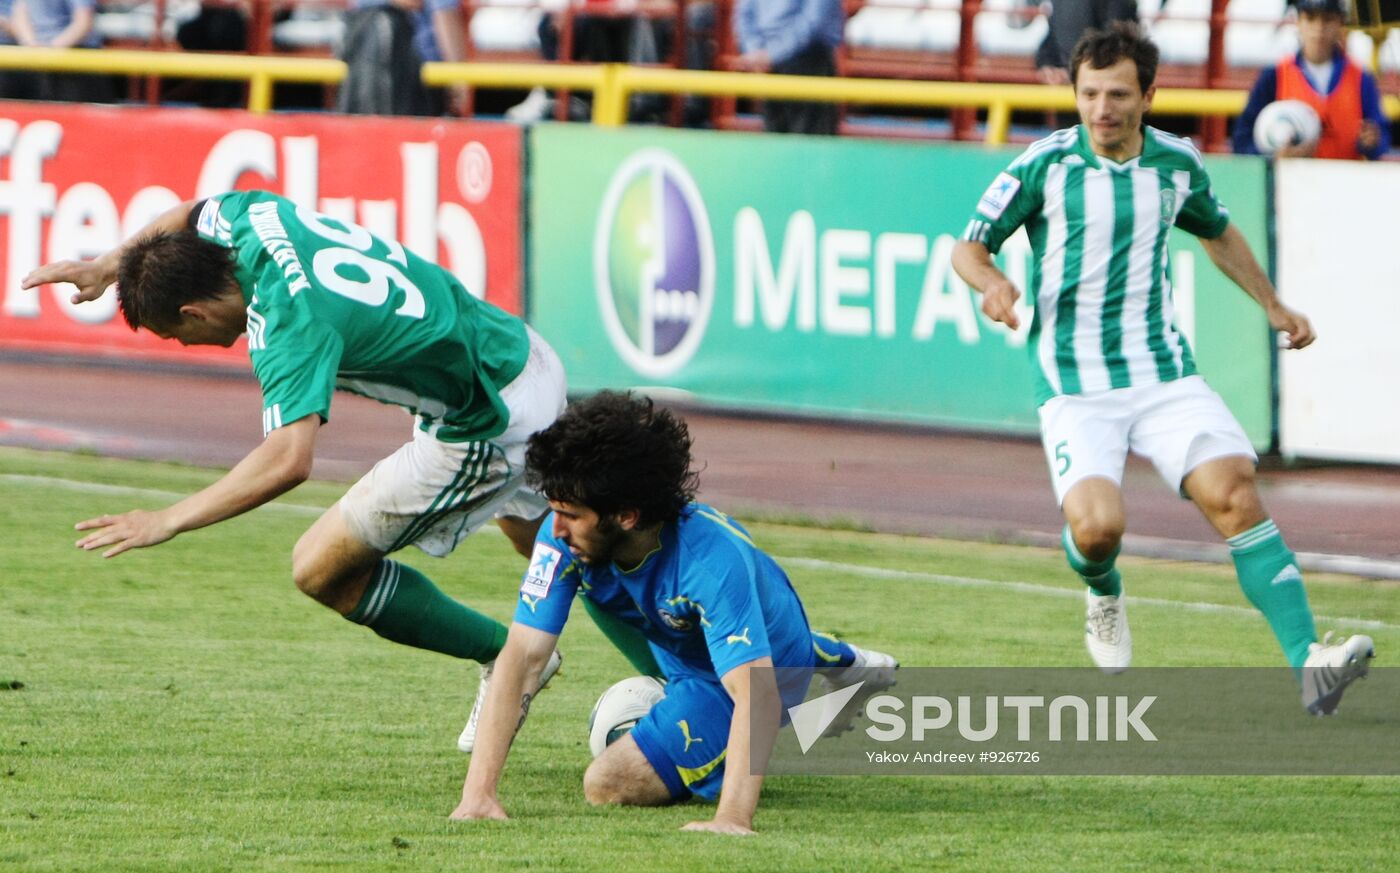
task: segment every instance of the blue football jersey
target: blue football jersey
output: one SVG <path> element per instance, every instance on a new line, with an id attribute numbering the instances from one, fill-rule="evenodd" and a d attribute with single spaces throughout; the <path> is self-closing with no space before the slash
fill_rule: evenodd
<path id="1" fill-rule="evenodd" d="M 813 661 L 811 634 L 803 607 L 786 574 L 773 559 L 756 547 L 747 531 L 735 520 L 705 504 L 688 505 L 676 522 L 662 526 L 660 546 L 636 568 L 625 572 L 614 564 L 599 566 L 577 562 L 564 542 L 551 536 L 553 515 L 543 521 L 522 586 L 514 621 L 555 635 L 561 631 L 576 593 L 643 631 L 669 678 L 679 670 L 701 676 L 720 677 L 736 667 L 768 655 L 776 667 L 812 667 Z"/>

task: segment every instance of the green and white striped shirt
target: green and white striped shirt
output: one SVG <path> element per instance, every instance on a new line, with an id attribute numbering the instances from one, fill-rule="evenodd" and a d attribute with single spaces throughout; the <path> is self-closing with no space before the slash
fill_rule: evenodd
<path id="1" fill-rule="evenodd" d="M 1032 145 L 996 178 L 983 197 L 962 239 L 983 243 L 993 254 L 1024 223 L 1034 255 L 1028 290 L 1035 308 L 1028 345 L 1037 367 L 1037 404 L 1061 394 L 1082 394 L 1174 380 L 1197 372 L 1188 342 L 1174 325 L 1168 236 L 1173 225 L 1199 237 L 1218 238 L 1228 226 L 1228 212 L 1214 196 L 1198 150 L 1189 140 L 1145 126 L 1142 155 L 1120 164 L 1094 154 L 1082 125 L 1056 132 Z"/>

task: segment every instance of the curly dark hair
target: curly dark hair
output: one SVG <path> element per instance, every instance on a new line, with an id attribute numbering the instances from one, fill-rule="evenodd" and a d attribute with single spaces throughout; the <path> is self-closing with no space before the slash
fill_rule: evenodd
<path id="1" fill-rule="evenodd" d="M 1158 47 L 1146 37 L 1137 22 L 1127 21 L 1114 22 L 1107 30 L 1087 30 L 1075 45 L 1071 57 L 1069 70 L 1072 85 L 1077 86 L 1077 75 L 1081 65 L 1087 62 L 1092 69 L 1105 69 L 1124 59 L 1132 60 L 1136 66 L 1139 85 L 1144 95 L 1154 83 L 1160 57 Z"/>
<path id="2" fill-rule="evenodd" d="M 157 233 L 132 242 L 119 260 L 117 283 L 120 306 L 124 319 L 133 331 L 141 327 L 166 329 L 181 321 L 180 308 L 191 302 L 216 299 L 225 293 L 235 279 L 233 251 L 202 238 L 191 229 L 171 233 Z"/>
<path id="3" fill-rule="evenodd" d="M 526 457 L 528 482 L 550 499 L 585 506 L 605 517 L 626 510 L 638 510 L 640 528 L 673 521 L 695 497 L 699 474 L 691 468 L 692 439 L 684 421 L 666 409 L 657 409 L 651 399 L 621 392 L 604 391 L 572 404 L 551 426 L 530 436 Z"/>

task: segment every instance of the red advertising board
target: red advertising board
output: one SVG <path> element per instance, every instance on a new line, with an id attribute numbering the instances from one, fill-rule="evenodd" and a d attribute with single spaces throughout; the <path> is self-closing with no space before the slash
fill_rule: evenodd
<path id="1" fill-rule="evenodd" d="M 453 271 L 468 289 L 512 313 L 521 314 L 521 211 L 522 134 L 515 126 L 462 121 L 306 115 L 258 116 L 242 112 L 54 105 L 0 102 L 0 348 L 106 354 L 215 363 L 246 362 L 242 341 L 232 349 L 184 349 L 145 332 L 131 333 L 117 312 L 115 294 L 79 306 L 69 303 L 70 285 L 21 290 L 21 279 L 39 264 L 62 259 L 93 257 L 111 248 L 175 203 L 234 189 L 267 189 L 329 215 L 356 222 Z"/>

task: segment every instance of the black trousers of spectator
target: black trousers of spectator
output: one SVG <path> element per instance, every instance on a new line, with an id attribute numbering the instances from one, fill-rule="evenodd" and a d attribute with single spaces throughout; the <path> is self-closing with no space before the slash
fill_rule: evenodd
<path id="1" fill-rule="evenodd" d="M 832 135 L 837 134 L 838 112 L 835 103 L 767 100 L 763 110 L 764 129 L 769 132 Z M 829 46 L 815 45 L 787 61 L 773 66 L 771 72 L 776 74 L 832 77 L 836 72 L 834 50 Z"/>

